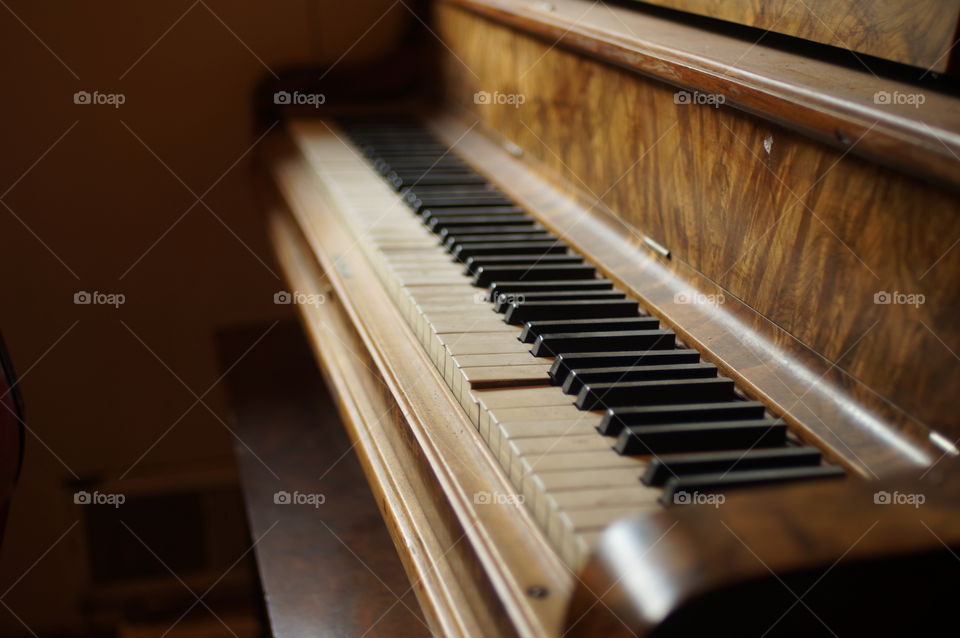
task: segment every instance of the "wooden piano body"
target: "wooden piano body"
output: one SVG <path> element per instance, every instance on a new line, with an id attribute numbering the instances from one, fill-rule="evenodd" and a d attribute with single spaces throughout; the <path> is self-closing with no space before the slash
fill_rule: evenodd
<path id="1" fill-rule="evenodd" d="M 289 114 L 263 152 L 264 200 L 274 245 L 292 291 L 323 295 L 324 303 L 298 307 L 407 572 L 435 633 L 452 636 L 685 635 L 706 629 L 721 635 L 801 635 L 902 634 L 948 614 L 940 591 L 919 584 L 960 574 L 955 440 L 960 436 L 953 389 L 960 386 L 960 286 L 960 107 L 949 80 L 907 81 L 872 58 L 862 65 L 845 64 L 627 7 L 568 0 L 551 3 L 449 0 L 433 3 L 422 38 L 431 39 L 435 78 L 413 111 L 432 135 L 589 262 L 740 389 L 787 423 L 794 441 L 819 448 L 828 463 L 847 470 L 845 481 L 737 491 L 722 506 L 664 507 L 654 500 L 617 503 L 618 487 L 593 503 L 571 486 L 524 488 L 503 458 L 513 439 L 496 410 L 520 410 L 537 389 L 520 375 L 470 370 L 437 334 L 432 317 L 444 317 L 441 294 L 431 306 L 428 289 L 455 285 L 452 271 L 424 249 L 428 235 L 371 168 L 336 118 L 384 119 L 395 105 L 324 111 L 319 119 Z M 923 506 L 886 505 L 879 494 L 923 495 Z M 537 379 L 539 363 L 522 348 L 515 359 Z M 869 613 L 869 602 L 905 606 L 903 613 Z M 490 325 L 487 308 L 477 303 L 478 326 Z"/>

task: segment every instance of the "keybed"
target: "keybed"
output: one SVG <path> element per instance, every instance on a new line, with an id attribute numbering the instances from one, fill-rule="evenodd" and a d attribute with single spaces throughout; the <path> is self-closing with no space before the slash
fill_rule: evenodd
<path id="1" fill-rule="evenodd" d="M 710 493 L 754 485 L 841 477 L 842 469 L 825 464 L 818 450 L 795 443 L 784 422 L 769 415 L 762 404 L 745 399 L 732 382 L 641 309 L 640 304 L 597 273 L 592 265 L 412 120 L 343 122 L 336 134 L 312 137 L 303 148 L 323 187 L 413 331 L 516 488 L 516 494 L 491 498 L 522 498 L 568 565 L 577 569 L 604 528 L 621 516 L 683 502 L 683 494 Z"/>

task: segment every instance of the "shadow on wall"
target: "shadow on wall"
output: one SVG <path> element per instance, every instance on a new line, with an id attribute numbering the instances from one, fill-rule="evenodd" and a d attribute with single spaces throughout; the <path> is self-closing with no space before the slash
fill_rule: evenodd
<path id="1" fill-rule="evenodd" d="M 258 81 L 289 65 L 362 63 L 392 49 L 410 15 L 402 5 L 386 2 L 353 3 L 348 14 L 333 0 L 266 3 L 190 0 L 145 3 L 6 0 L 0 11 L 0 78 L 6 89 L 0 121 L 0 248 L 5 274 L 0 284 L 3 330 L 19 373 L 28 416 L 26 465 L 15 497 L 0 564 L 0 634 L 7 636 L 83 631 L 93 583 L 87 557 L 89 533 L 73 494 L 76 480 L 108 480 L 122 493 L 125 480 L 149 485 L 192 484 L 196 493 L 205 493 L 212 473 L 216 492 L 236 481 L 212 335 L 222 325 L 284 317 L 290 308 L 273 304 L 274 294 L 284 287 L 267 245 L 250 180 L 250 162 L 257 148 L 250 97 Z M 246 541 L 239 525 L 223 533 L 236 534 L 241 552 Z M 195 497 L 190 507 L 202 507 L 205 498 Z"/>

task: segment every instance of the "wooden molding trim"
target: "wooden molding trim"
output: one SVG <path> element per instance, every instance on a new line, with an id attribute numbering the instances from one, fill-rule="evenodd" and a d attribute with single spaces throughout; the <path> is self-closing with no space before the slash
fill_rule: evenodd
<path id="1" fill-rule="evenodd" d="M 531 0 L 441 0 L 440 5 L 453 5 L 539 37 L 553 43 L 679 87 L 724 96 L 725 105 L 735 107 L 898 170 L 960 188 L 960 108 L 956 97 L 875 75 L 868 67 L 859 69 L 839 65 L 703 29 L 631 9 L 582 0 L 557 0 L 548 3 Z M 875 96 L 923 95 L 923 105 L 876 103 Z"/>

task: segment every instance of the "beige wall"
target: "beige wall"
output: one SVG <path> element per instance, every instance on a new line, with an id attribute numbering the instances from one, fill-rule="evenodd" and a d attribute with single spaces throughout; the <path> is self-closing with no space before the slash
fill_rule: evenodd
<path id="1" fill-rule="evenodd" d="M 249 94 L 257 80 L 286 64 L 337 60 L 392 2 L 352 2 L 346 15 L 341 2 L 209 0 L 69 2 L 65 0 L 5 0 L 13 13 L 0 7 L 0 79 L 4 88 L 0 112 L 0 194 L 24 176 L 2 199 L 24 223 L 0 205 L 0 256 L 2 263 L 0 323 L 20 373 L 28 411 L 27 461 L 0 560 L 0 593 L 17 583 L 2 600 L 37 633 L 74 620 L 84 588 L 79 525 L 16 582 L 79 517 L 63 485 L 74 475 L 120 476 L 182 415 L 176 426 L 137 464 L 131 476 L 168 472 L 187 464 L 200 467 L 229 463 L 231 436 L 212 414 L 195 402 L 188 388 L 201 395 L 220 377 L 211 336 L 220 325 L 275 318 L 285 314 L 271 302 L 273 292 L 283 287 L 267 247 L 249 182 L 249 156 L 224 175 L 253 142 Z M 389 48 L 406 10 L 396 9 L 350 51 L 342 66 Z M 124 293 L 127 302 L 119 309 L 73 305 L 77 290 Z M 119 108 L 72 103 L 77 90 L 124 93 L 127 102 Z M 0 635 L 24 633 L 22 625 L 0 606 Z M 225 419 L 222 389 L 215 385 L 204 401 Z M 216 183 L 205 199 L 213 213 L 200 204 L 184 215 L 195 199 L 179 179 L 199 195 Z M 162 364 L 138 340 L 138 336 L 163 360 Z"/>

